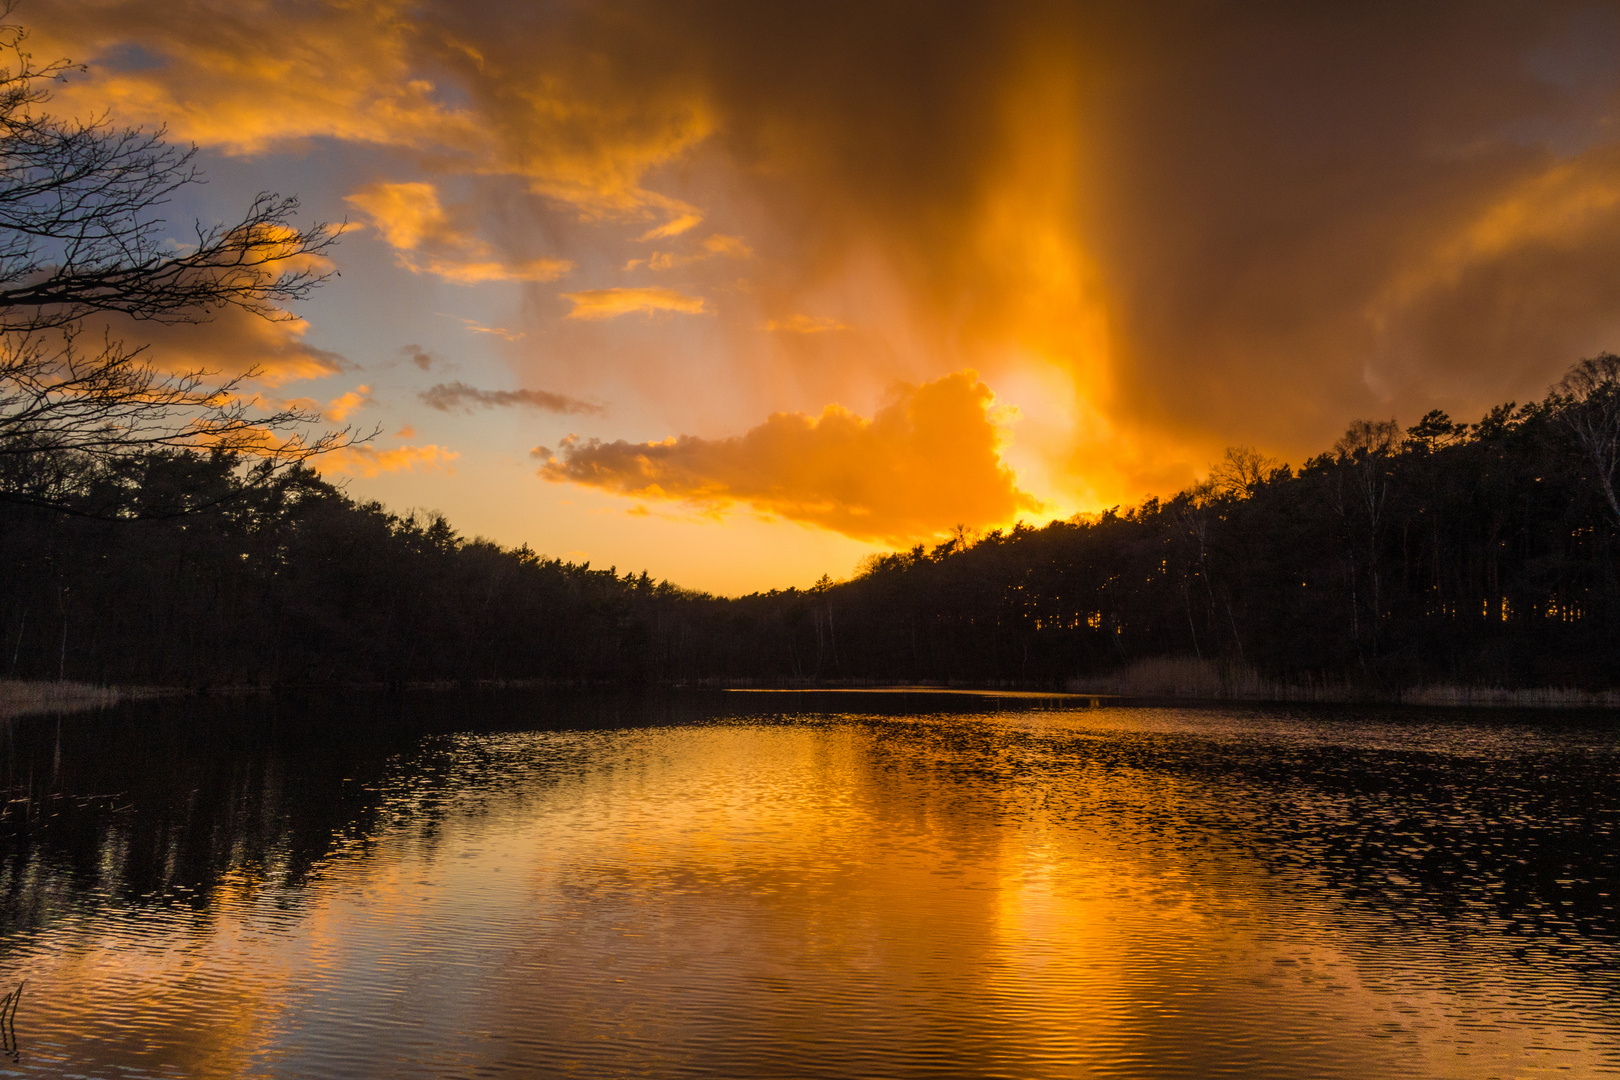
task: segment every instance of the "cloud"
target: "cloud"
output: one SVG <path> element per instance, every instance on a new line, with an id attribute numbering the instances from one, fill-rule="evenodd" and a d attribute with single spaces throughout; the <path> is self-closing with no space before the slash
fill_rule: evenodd
<path id="1" fill-rule="evenodd" d="M 802 334 L 809 334 L 850 329 L 846 325 L 830 317 L 814 317 L 802 314 L 795 314 L 785 319 L 767 321 L 766 329 L 772 331 L 781 331 Z"/>
<path id="2" fill-rule="evenodd" d="M 526 389 L 514 390 L 481 390 L 456 381 L 449 383 L 436 385 L 418 394 L 423 403 L 434 409 L 447 412 L 461 410 L 471 413 L 473 407 L 491 408 L 519 406 L 566 414 L 601 414 L 604 410 L 600 405 L 548 391 Z"/>
<path id="3" fill-rule="evenodd" d="M 120 342 L 125 349 L 142 349 L 143 357 L 158 369 L 173 374 L 204 373 L 227 381 L 253 375 L 252 382 L 258 389 L 273 388 L 298 380 L 326 378 L 352 367 L 340 354 L 311 345 L 305 339 L 311 324 L 283 308 L 268 304 L 255 311 L 231 303 L 220 307 L 190 309 L 187 314 L 200 321 L 165 321 L 104 312 L 90 314 L 80 325 L 88 340 L 101 339 Z M 286 254 L 297 247 L 297 231 L 283 224 L 254 230 L 255 257 L 263 260 L 257 276 L 262 285 L 282 279 L 285 274 L 326 274 L 336 270 L 325 254 Z"/>
<path id="4" fill-rule="evenodd" d="M 431 353 L 416 344 L 407 344 L 399 350 L 401 355 L 408 359 L 420 369 L 426 371 L 431 369 L 436 359 Z"/>
<path id="5" fill-rule="evenodd" d="M 321 405 L 316 399 L 305 396 L 287 398 L 254 390 L 236 396 L 238 400 L 255 409 L 276 412 L 291 410 L 318 417 L 323 411 Z"/>
<path id="6" fill-rule="evenodd" d="M 993 395 L 974 373 L 966 370 L 919 386 L 901 385 L 870 420 L 831 404 L 819 416 L 779 412 L 742 435 L 718 440 L 686 436 L 651 443 L 581 441 L 571 436 L 554 452 L 536 447 L 535 455 L 546 460 L 539 474 L 551 481 L 575 483 L 642 500 L 674 501 L 717 511 L 739 504 L 760 512 L 832 530 L 857 539 L 902 543 L 939 534 L 961 523 L 973 527 L 1006 523 L 1025 511 L 1038 511 L 1040 502 L 1018 488 L 1015 476 L 998 455 L 1003 433 L 992 413 Z"/>
<path id="7" fill-rule="evenodd" d="M 347 392 L 328 403 L 324 412 L 327 419 L 334 423 L 341 423 L 356 411 L 374 404 L 369 386 L 361 385 L 354 390 Z"/>
<path id="8" fill-rule="evenodd" d="M 716 233 L 705 238 L 701 245 L 705 252 L 712 255 L 721 255 L 739 258 L 748 258 L 753 256 L 754 252 L 740 237 Z"/>
<path id="9" fill-rule="evenodd" d="M 1496 400 L 1540 393 L 1569 361 L 1620 341 L 1620 20 L 1609 6 L 1553 0 L 1537 5 L 1187 5 L 1172 19 L 1146 5 L 944 5 L 921 20 L 910 5 L 560 4 L 397 2 L 267 6 L 192 0 L 157 5 L 124 0 L 29 0 L 33 54 L 89 59 L 89 76 L 63 85 L 53 110 L 159 125 L 210 150 L 257 154 L 326 139 L 417 163 L 430 190 L 470 190 L 467 206 L 399 207 L 378 216 L 421 272 L 481 277 L 542 271 L 460 242 L 470 237 L 559 237 L 583 266 L 624 267 L 625 244 L 694 236 L 705 223 L 749 239 L 752 290 L 703 326 L 706 364 L 745 407 L 811 392 L 831 401 L 892 376 L 922 378 L 973 362 L 997 384 L 1062 386 L 1040 453 L 1054 484 L 1095 507 L 1186 482 L 1223 445 L 1240 441 L 1294 456 L 1327 445 L 1351 415 L 1416 416 L 1436 406 L 1464 416 Z M 633 302 L 633 293 L 574 293 L 574 319 L 661 310 L 709 311 L 698 296 L 733 296 L 718 263 L 683 262 L 704 247 L 649 252 L 634 269 L 691 268 L 683 307 Z M 761 351 L 755 334 L 764 312 L 836 311 L 874 345 L 829 337 Z M 614 374 L 664 388 L 673 348 Z M 765 325 L 792 334 L 834 328 L 792 315 Z M 690 379 L 692 401 L 671 402 L 672 414 L 711 398 L 713 383 Z M 150 63 L 121 62 L 133 45 Z"/>
<path id="10" fill-rule="evenodd" d="M 565 274 L 574 266 L 570 261 L 546 257 L 510 259 L 497 254 L 490 244 L 455 222 L 443 206 L 433 185 L 421 182 L 373 184 L 346 197 L 347 201 L 364 213 L 386 242 L 396 249 L 396 260 L 414 273 L 428 273 L 464 286 L 491 281 L 551 281 Z"/>
<path id="11" fill-rule="evenodd" d="M 486 326 L 470 318 L 451 316 L 457 318 L 470 333 L 491 335 L 509 342 L 517 341 L 525 337 L 527 333 L 520 331 L 514 331 L 506 328 Z"/>
<path id="12" fill-rule="evenodd" d="M 470 12 L 383 0 L 312 6 L 245 5 L 228 0 L 184 0 L 159 8 L 139 0 L 101 0 L 90 19 L 74 0 L 44 0 L 27 11 L 35 54 L 88 61 L 89 78 L 71 80 L 57 92 L 58 110 L 73 116 L 98 115 L 110 108 L 117 122 L 166 127 L 176 139 L 238 155 L 258 155 L 323 139 L 415 152 L 448 172 L 518 177 L 531 192 L 572 206 L 582 216 L 634 220 L 693 213 L 693 207 L 642 185 L 646 172 L 678 157 L 712 132 L 713 118 L 695 87 L 637 102 L 634 89 L 647 66 L 580 54 L 565 39 L 570 13 Z M 126 61 L 132 43 L 144 62 Z"/>
<path id="13" fill-rule="evenodd" d="M 147 354 L 158 367 L 168 372 L 208 371 L 229 379 L 254 371 L 257 385 L 274 388 L 297 380 L 326 378 L 348 369 L 350 365 L 338 353 L 312 346 L 304 340 L 310 323 L 298 318 L 268 319 L 235 307 L 219 309 L 208 322 L 168 324 L 114 317 L 93 321 L 94 325 L 132 346 L 146 344 Z"/>
<path id="14" fill-rule="evenodd" d="M 692 265 L 706 259 L 722 255 L 737 258 L 748 258 L 753 256 L 753 250 L 738 237 L 721 234 L 713 234 L 701 242 L 699 252 L 691 254 L 682 254 L 671 252 L 655 252 L 646 257 L 633 258 L 627 261 L 624 268 L 628 271 L 644 266 L 652 270 L 665 270 Z"/>
<path id="15" fill-rule="evenodd" d="M 663 311 L 691 314 L 704 314 L 709 311 L 703 298 L 690 296 L 665 288 L 610 288 L 561 294 L 574 305 L 567 317 L 572 319 L 591 320 L 608 319 L 631 313 L 655 313 Z"/>
<path id="16" fill-rule="evenodd" d="M 487 142 L 472 111 L 445 103 L 433 82 L 421 76 L 413 33 L 393 3 L 370 1 L 311 9 L 247 7 L 221 0 L 185 3 L 160 11 L 135 1 L 98 3 L 92 19 L 75 3 L 40 4 L 27 13 L 36 33 L 35 48 L 89 62 L 90 78 L 69 81 L 56 96 L 65 111 L 83 116 L 101 113 L 110 104 L 121 122 L 168 125 L 176 138 L 241 154 L 256 154 L 291 140 L 317 138 L 418 148 L 452 145 L 475 151 Z M 138 41 L 145 63 L 125 63 L 120 46 Z"/>
<path id="17" fill-rule="evenodd" d="M 683 213 L 664 224 L 649 230 L 640 236 L 639 240 L 644 242 L 673 237 L 685 232 L 701 223 L 703 219 L 701 215 L 696 213 Z"/>
<path id="18" fill-rule="evenodd" d="M 1555 162 L 1453 218 L 1445 232 L 1437 229 L 1432 243 L 1414 252 L 1365 310 L 1379 346 L 1368 362 L 1369 375 L 1391 394 L 1409 390 L 1416 384 L 1441 384 L 1465 377 L 1467 368 L 1534 364 L 1538 358 L 1555 365 L 1590 349 L 1591 314 L 1608 310 L 1610 328 L 1620 330 L 1620 287 L 1603 285 L 1620 269 L 1620 147 L 1602 147 Z M 1564 312 L 1563 319 L 1549 319 L 1551 312 Z"/>
<path id="19" fill-rule="evenodd" d="M 641 267 L 645 267 L 652 270 L 666 270 L 695 261 L 692 257 L 677 256 L 673 253 L 661 252 L 656 252 L 647 257 L 632 258 L 625 263 L 624 270 L 631 271 Z"/>
<path id="20" fill-rule="evenodd" d="M 410 251 L 447 233 L 452 244 L 459 245 L 469 243 L 467 239 L 454 234 L 433 185 L 426 183 L 376 183 L 346 196 L 346 200 L 364 212 L 387 243 L 402 251 Z"/>
<path id="21" fill-rule="evenodd" d="M 370 444 L 360 444 L 339 449 L 323 455 L 313 461 L 314 467 L 321 472 L 373 477 L 386 472 L 411 471 L 449 471 L 449 462 L 459 457 L 458 453 L 437 445 L 403 446 L 387 449 L 380 449 Z"/>

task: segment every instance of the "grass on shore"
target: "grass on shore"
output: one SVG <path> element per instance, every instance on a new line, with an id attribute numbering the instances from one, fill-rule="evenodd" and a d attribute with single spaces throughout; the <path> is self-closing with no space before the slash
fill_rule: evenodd
<path id="1" fill-rule="evenodd" d="M 0 719 L 32 714 L 59 712 L 74 712 L 111 706 L 128 695 L 117 688 L 62 681 L 40 681 L 9 679 L 0 679 Z"/>
<path id="2" fill-rule="evenodd" d="M 1246 666 L 1185 657 L 1146 658 L 1108 676 L 1070 680 L 1069 690 L 1132 697 L 1289 702 L 1383 702 L 1438 706 L 1591 708 L 1620 708 L 1620 691 L 1591 692 L 1568 688 L 1511 688 L 1441 684 L 1393 689 L 1322 680 L 1287 682 L 1265 678 Z"/>
<path id="3" fill-rule="evenodd" d="M 1620 708 L 1620 691 L 1593 692 L 1555 687 L 1513 689 L 1501 687 L 1440 684 L 1395 689 L 1321 680 L 1286 682 L 1265 678 L 1244 665 L 1183 657 L 1142 659 L 1123 670 L 1104 676 L 1070 679 L 1068 692 L 1125 697 L 1269 702 L 1394 703 L 1433 706 L 1559 708 Z M 121 701 L 166 693 L 162 689 L 109 687 L 75 682 L 0 679 L 0 720 L 31 714 L 77 712 L 109 707 Z"/>

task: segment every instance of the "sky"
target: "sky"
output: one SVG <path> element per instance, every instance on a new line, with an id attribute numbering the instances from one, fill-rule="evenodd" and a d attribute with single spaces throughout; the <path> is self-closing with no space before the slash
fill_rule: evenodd
<path id="1" fill-rule="evenodd" d="M 300 196 L 303 222 L 347 222 L 326 284 L 285 322 L 234 313 L 202 327 L 143 327 L 161 364 L 233 372 L 255 367 L 264 401 L 297 401 L 378 438 L 320 465 L 354 497 L 445 514 L 462 533 L 727 595 L 845 577 L 871 552 L 1168 496 L 1201 478 L 1227 445 L 1248 445 L 1295 464 L 1325 449 L 1358 417 L 1412 423 L 1433 408 L 1472 421 L 1498 402 L 1538 399 L 1574 360 L 1620 347 L 1620 5 L 1546 3 L 835 3 L 512 2 L 27 0 L 14 12 L 38 61 L 65 57 L 85 66 L 55 91 L 54 113 L 165 130 L 175 143 L 195 144 L 208 180 L 171 206 L 175 234 L 237 217 L 260 190 Z"/>

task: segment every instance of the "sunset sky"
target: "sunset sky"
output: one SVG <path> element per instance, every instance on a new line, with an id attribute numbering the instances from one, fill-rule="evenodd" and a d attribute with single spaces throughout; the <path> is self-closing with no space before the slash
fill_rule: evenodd
<path id="1" fill-rule="evenodd" d="M 266 401 L 300 400 L 382 437 L 323 466 L 355 496 L 446 513 L 461 532 L 728 594 L 847 576 L 863 555 L 946 533 L 1064 517 L 1186 487 L 1230 444 L 1251 444 L 1294 463 L 1325 448 L 1358 416 L 1410 423 L 1434 407 L 1471 421 L 1495 402 L 1539 398 L 1574 359 L 1620 348 L 1620 9 L 1613 4 L 1245 4 L 430 2 L 28 0 L 16 10 L 37 60 L 67 57 L 88 67 L 56 91 L 54 112 L 154 127 L 198 148 L 209 182 L 173 208 L 174 236 L 239 215 L 258 190 L 300 195 L 306 222 L 348 220 L 331 281 L 287 323 L 238 314 L 202 327 L 145 328 L 163 364 L 235 371 L 257 364 Z"/>

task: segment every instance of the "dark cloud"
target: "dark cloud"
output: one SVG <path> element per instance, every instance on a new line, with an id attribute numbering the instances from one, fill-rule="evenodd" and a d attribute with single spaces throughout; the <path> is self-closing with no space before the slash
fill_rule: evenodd
<path id="1" fill-rule="evenodd" d="M 514 390 L 483 390 L 455 381 L 433 386 L 417 395 L 422 402 L 432 408 L 447 412 L 459 410 L 471 412 L 474 407 L 486 408 L 525 407 L 565 414 L 601 414 L 604 410 L 602 406 L 586 401 L 546 391 L 526 389 Z"/>
<path id="2" fill-rule="evenodd" d="M 911 322 L 957 356 L 1021 349 L 1068 366 L 1098 438 L 1078 437 L 1072 467 L 1082 474 L 1243 438 L 1295 453 L 1317 447 L 1355 413 L 1415 416 L 1438 404 L 1466 415 L 1502 397 L 1538 393 L 1571 359 L 1618 343 L 1620 191 L 1620 52 L 1590 45 L 1620 39 L 1612 4 L 1138 5 L 666 5 L 647 2 L 571 9 L 541 51 L 546 65 L 615 107 L 694 101 L 713 133 L 689 154 L 722 158 L 741 171 L 776 232 L 748 236 L 766 265 L 760 276 L 788 297 L 822 287 L 854 258 L 876 249 L 903 279 Z M 493 111 L 499 81 L 537 47 L 530 36 L 508 33 L 509 11 L 489 9 L 466 29 L 490 48 L 469 83 Z M 562 54 L 565 48 L 597 65 L 586 75 Z M 1167 474 L 1142 464 L 1133 481 Z"/>
<path id="3" fill-rule="evenodd" d="M 428 170 L 510 180 L 508 194 L 465 210 L 500 268 L 537 249 L 516 190 L 575 221 L 616 224 L 623 239 L 693 237 L 713 225 L 749 245 L 750 331 L 786 312 L 813 311 L 863 330 L 819 354 L 815 376 L 842 387 L 974 362 L 991 385 L 1032 358 L 1067 372 L 1074 389 L 1066 466 L 1102 499 L 1128 498 L 1185 478 L 1227 441 L 1293 454 L 1320 449 L 1356 414 L 1413 418 L 1436 406 L 1466 417 L 1501 399 L 1539 394 L 1570 361 L 1620 344 L 1620 14 L 1613 3 L 1455 1 L 1420 4 L 854 3 L 665 2 L 424 4 L 403 21 L 381 7 L 347 6 L 325 18 L 276 14 L 290 56 L 366 56 L 336 81 L 307 80 L 326 97 L 288 97 L 283 78 L 220 62 L 217 40 L 263 32 L 230 6 L 189 0 L 168 16 L 123 0 L 98 8 L 101 38 L 135 37 L 167 65 L 118 75 L 121 102 L 181 102 L 161 116 L 184 138 L 247 149 L 314 135 L 427 151 Z M 641 285 L 590 271 L 653 257 L 639 247 L 591 258 L 599 234 L 565 230 L 583 297 Z M 738 385 L 802 387 L 801 369 L 764 373 L 759 344 L 729 338 Z M 717 297 L 723 260 L 685 262 L 681 295 Z M 42 4 L 59 36 L 84 23 L 73 4 Z M 822 301 L 849 297 L 868 306 L 856 314 Z M 715 301 L 716 324 L 743 307 Z M 703 399 L 710 388 L 695 381 L 678 391 Z M 861 274 L 882 267 L 881 295 Z"/>
<path id="4" fill-rule="evenodd" d="M 423 371 L 431 370 L 436 359 L 432 354 L 416 344 L 407 344 L 400 349 L 401 355 L 412 362 Z"/>

